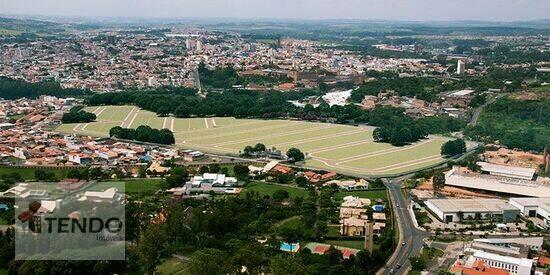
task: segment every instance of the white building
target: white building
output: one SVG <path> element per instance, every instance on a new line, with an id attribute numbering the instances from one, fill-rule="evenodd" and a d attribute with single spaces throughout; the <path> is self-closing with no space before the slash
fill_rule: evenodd
<path id="1" fill-rule="evenodd" d="M 233 177 L 228 177 L 224 174 L 205 173 L 201 176 L 194 176 L 191 182 L 193 188 L 194 187 L 200 187 L 201 185 L 206 184 L 213 186 L 233 186 L 237 185 L 237 179 Z"/>
<path id="2" fill-rule="evenodd" d="M 544 237 L 515 237 L 513 238 L 484 238 L 474 239 L 473 242 L 486 243 L 498 246 L 511 247 L 511 246 L 520 245 L 528 246 L 531 250 L 540 251 L 542 247 L 544 241 Z"/>
<path id="3" fill-rule="evenodd" d="M 83 201 L 102 202 L 112 202 L 117 199 L 117 195 L 118 189 L 114 187 L 112 187 L 102 191 L 87 191 L 77 200 L 79 201 Z"/>
<path id="4" fill-rule="evenodd" d="M 455 167 L 447 172 L 445 176 L 446 179 L 445 184 L 451 186 L 472 189 L 488 191 L 519 196 L 538 197 L 550 197 L 550 186 L 538 183 L 535 181 L 518 179 L 507 177 L 503 177 L 490 175 L 476 174 L 460 172 L 458 167 Z"/>
<path id="5" fill-rule="evenodd" d="M 460 75 L 464 74 L 465 70 L 465 61 L 461 59 L 460 58 L 457 62 L 457 68 L 456 72 L 459 76 Z"/>
<path id="6" fill-rule="evenodd" d="M 502 256 L 497 254 L 486 252 L 478 250 L 474 250 L 473 257 L 475 260 L 480 260 L 492 267 L 497 268 L 503 269 L 507 270 L 510 274 L 515 275 L 530 275 L 533 267 L 533 260 L 525 258 L 518 258 L 506 256 Z"/>
<path id="7" fill-rule="evenodd" d="M 441 221 L 448 222 L 459 222 L 462 220 L 476 220 L 496 218 L 505 222 L 514 221 L 516 220 L 519 214 L 519 210 L 505 201 L 497 199 L 430 199 L 425 202 L 427 208 L 437 216 Z"/>
<path id="8" fill-rule="evenodd" d="M 481 169 L 483 171 L 495 176 L 499 176 L 519 179 L 528 180 L 532 180 L 537 170 L 533 168 L 526 168 L 514 166 L 502 165 L 495 164 L 484 162 L 477 162 Z"/>
<path id="9" fill-rule="evenodd" d="M 550 196 L 545 198 L 510 198 L 510 204 L 520 209 L 521 214 L 527 217 L 537 217 L 541 219 L 545 222 L 546 228 L 550 228 Z"/>

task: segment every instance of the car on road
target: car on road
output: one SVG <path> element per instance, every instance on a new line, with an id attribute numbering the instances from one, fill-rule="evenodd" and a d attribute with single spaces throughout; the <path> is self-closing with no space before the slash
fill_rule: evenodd
<path id="1" fill-rule="evenodd" d="M 400 263 L 399 265 L 398 263 L 396 266 L 396 269 L 400 269 L 401 267 Z"/>
<path id="2" fill-rule="evenodd" d="M 403 247 L 405 244 L 406 246 L 406 242 L 402 242 Z"/>

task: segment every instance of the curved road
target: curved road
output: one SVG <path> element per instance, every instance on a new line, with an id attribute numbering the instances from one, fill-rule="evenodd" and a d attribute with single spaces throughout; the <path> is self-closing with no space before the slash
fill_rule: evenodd
<path id="1" fill-rule="evenodd" d="M 424 231 L 418 229 L 414 226 L 411 213 L 409 210 L 410 204 L 410 199 L 405 199 L 401 190 L 401 182 L 405 177 L 391 179 L 386 185 L 389 191 L 394 212 L 399 230 L 399 241 L 396 250 L 385 266 L 378 271 L 377 274 L 391 274 L 390 271 L 393 270 L 395 274 L 406 274 L 410 267 L 410 263 L 409 258 L 420 254 L 420 251 L 424 243 L 423 239 L 427 238 L 430 234 Z"/>
<path id="2" fill-rule="evenodd" d="M 488 105 L 493 103 L 498 99 L 506 95 L 504 94 L 499 94 L 496 96 L 491 98 L 485 103 L 481 106 L 477 107 L 473 112 L 470 122 L 468 124 L 472 126 L 474 126 L 476 125 L 482 110 Z"/>

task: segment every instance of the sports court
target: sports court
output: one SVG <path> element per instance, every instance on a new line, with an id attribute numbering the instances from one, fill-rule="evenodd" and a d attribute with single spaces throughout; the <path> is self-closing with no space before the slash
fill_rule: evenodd
<path id="1" fill-rule="evenodd" d="M 373 128 L 323 123 L 283 120 L 238 119 L 225 117 L 221 118 L 187 118 L 159 117 L 154 113 L 131 106 L 100 106 L 84 108 L 85 110 L 96 114 L 98 118 L 95 123 L 71 124 L 64 124 L 57 129 L 61 132 L 74 133 L 95 136 L 108 136 L 109 129 L 117 125 L 127 128 L 135 128 L 141 125 L 148 125 L 154 128 L 167 128 L 173 131 L 176 138 L 176 143 L 182 147 L 213 153 L 230 154 L 238 154 L 245 146 L 263 142 L 268 148 L 277 148 L 284 152 L 291 147 L 299 148 L 308 155 L 307 166 L 343 172 L 371 175 L 389 175 L 419 169 L 442 162 L 440 151 L 441 145 L 448 139 L 435 136 L 404 147 L 397 147 L 384 143 L 375 143 L 372 138 Z"/>

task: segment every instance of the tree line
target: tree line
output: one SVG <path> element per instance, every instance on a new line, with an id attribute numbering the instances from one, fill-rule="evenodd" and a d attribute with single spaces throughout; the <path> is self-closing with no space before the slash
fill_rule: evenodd
<path id="1" fill-rule="evenodd" d="M 0 77 L 0 97 L 8 100 L 12 100 L 22 98 L 28 98 L 33 99 L 43 95 L 47 95 L 59 97 L 81 96 L 90 95 L 92 91 L 73 88 L 62 88 L 58 82 L 52 81 L 44 81 L 33 83 L 22 80 L 18 80 L 5 77 Z"/>
<path id="2" fill-rule="evenodd" d="M 136 129 L 128 128 L 123 128 L 119 126 L 114 127 L 110 129 L 109 133 L 110 137 L 131 140 L 169 145 L 174 144 L 175 140 L 173 133 L 168 129 L 160 129 L 162 130 L 152 128 L 146 125 L 140 125 Z"/>

